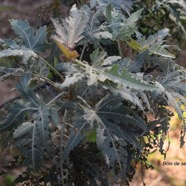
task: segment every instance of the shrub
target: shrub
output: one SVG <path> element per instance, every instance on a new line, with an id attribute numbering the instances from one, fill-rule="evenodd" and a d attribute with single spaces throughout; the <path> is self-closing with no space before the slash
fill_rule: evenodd
<path id="1" fill-rule="evenodd" d="M 151 35 L 143 35 L 139 31 L 138 22 L 144 9 L 139 9 L 132 13 L 132 1 L 122 1 L 122 6 L 115 1 L 91 1 L 85 5 L 81 5 L 79 9 L 74 4 L 70 9 L 69 16 L 63 19 L 51 18 L 53 26 L 48 31 L 46 25 L 36 29 L 30 26 L 27 20 L 10 20 L 12 28 L 18 37 L 13 40 L 7 39 L 1 40 L 0 58 L 6 59 L 11 62 L 9 66 L 1 66 L 1 81 L 10 76 L 19 76 L 20 80 L 15 87 L 20 94 L 8 105 L 3 105 L 10 111 L 5 120 L 0 123 L 0 133 L 1 147 L 5 149 L 10 146 L 17 151 L 13 161 L 9 162 L 9 167 L 22 166 L 26 167 L 26 171 L 16 178 L 15 182 L 30 182 L 34 185 L 40 185 L 49 183 L 53 185 L 98 185 L 96 184 L 106 185 L 118 183 L 127 185 L 133 177 L 137 162 L 149 169 L 153 166 L 148 164 L 147 157 L 152 150 L 157 149 L 165 156 L 165 151 L 162 146 L 169 127 L 169 121 L 173 113 L 169 110 L 168 106 L 174 107 L 179 117 L 183 122 L 180 137 L 180 146 L 184 145 L 185 127 L 185 120 L 183 116 L 184 108 L 180 106 L 185 103 L 186 83 L 186 70 L 174 62 L 174 56 L 167 49 L 170 45 L 164 44 L 169 32 L 169 28 L 164 28 Z M 2 173 L 4 173 L 4 168 L 2 163 Z"/>

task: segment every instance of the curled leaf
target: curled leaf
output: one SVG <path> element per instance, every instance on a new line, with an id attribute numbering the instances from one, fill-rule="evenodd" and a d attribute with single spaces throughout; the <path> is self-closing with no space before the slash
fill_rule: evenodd
<path id="1" fill-rule="evenodd" d="M 54 40 L 55 42 L 64 55 L 64 57 L 68 60 L 75 60 L 79 55 L 76 50 L 72 50 L 71 52 L 70 48 L 69 48 L 65 46 L 61 43 L 55 39 Z"/>

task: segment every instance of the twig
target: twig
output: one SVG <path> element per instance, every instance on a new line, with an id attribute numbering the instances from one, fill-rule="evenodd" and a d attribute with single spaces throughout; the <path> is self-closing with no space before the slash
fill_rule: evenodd
<path id="1" fill-rule="evenodd" d="M 88 42 L 86 40 L 86 42 L 83 47 L 80 57 L 80 62 L 82 60 L 85 50 L 86 47 Z"/>
<path id="2" fill-rule="evenodd" d="M 49 105 L 56 100 L 62 95 L 65 93 L 63 92 L 59 94 L 55 97 L 49 102 L 45 105 L 47 106 Z"/>

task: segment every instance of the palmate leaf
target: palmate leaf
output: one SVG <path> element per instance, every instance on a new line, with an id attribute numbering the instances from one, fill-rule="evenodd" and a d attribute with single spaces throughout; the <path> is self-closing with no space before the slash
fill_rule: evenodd
<path id="1" fill-rule="evenodd" d="M 112 39 L 112 35 L 108 30 L 106 26 L 103 24 L 107 23 L 105 22 L 102 23 L 99 19 L 99 18 L 102 14 L 103 13 L 101 8 L 98 8 L 98 9 L 95 13 L 91 11 L 91 10 L 88 6 L 84 6 L 84 8 L 86 12 L 88 20 L 88 21 L 84 30 L 83 33 L 84 38 L 82 40 L 79 44 L 83 44 L 90 43 L 95 45 L 96 44 L 103 38 L 104 39 Z"/>
<path id="2" fill-rule="evenodd" d="M 19 124 L 19 122 L 22 122 L 24 118 L 24 114 L 30 112 L 36 111 L 36 108 L 32 107 L 29 107 L 31 106 L 24 104 L 16 103 L 12 106 L 11 111 L 8 115 L 6 119 L 1 123 L 0 124 L 0 131 L 4 131 L 7 130 L 12 127 L 17 127 L 17 124 Z"/>
<path id="3" fill-rule="evenodd" d="M 24 64 L 28 64 L 27 63 L 30 58 L 38 58 L 37 52 L 44 51 L 46 48 L 47 44 L 45 43 L 46 39 L 47 32 L 46 31 L 46 27 L 41 27 L 37 30 L 36 31 L 32 28 L 30 26 L 27 20 L 24 21 L 20 20 L 11 20 L 10 23 L 11 21 L 12 28 L 15 32 L 22 40 L 23 43 L 22 46 L 21 46 L 14 41 L 9 40 L 5 40 L 2 42 L 7 48 L 1 51 L 0 52 L 0 58 L 12 56 L 22 56 L 23 62 Z"/>
<path id="4" fill-rule="evenodd" d="M 146 50 L 148 49 L 150 53 L 160 55 L 164 57 L 175 58 L 175 56 L 170 53 L 166 50 L 167 45 L 163 45 L 164 40 L 163 39 L 168 35 L 169 31 L 169 29 L 165 28 L 166 29 L 159 30 L 156 34 L 152 35 L 150 35 L 147 39 L 144 37 L 140 38 L 139 37 L 137 42 L 141 48 L 140 49 L 141 51 Z"/>
<path id="5" fill-rule="evenodd" d="M 69 17 L 68 17 L 63 20 L 61 20 L 62 24 L 61 24 L 59 20 L 55 19 L 52 19 L 52 21 L 55 27 L 57 35 L 53 35 L 52 38 L 53 38 L 59 42 L 64 44 L 65 46 L 70 48 L 74 48 L 76 43 L 80 41 L 83 38 L 82 33 L 86 25 L 88 20 L 87 17 L 86 12 L 83 8 L 79 10 L 77 9 L 76 5 L 73 5 L 70 11 L 70 13 Z"/>
<path id="6" fill-rule="evenodd" d="M 31 79 L 32 76 L 31 73 L 27 72 L 27 74 L 26 72 L 22 78 L 22 80 L 18 83 L 17 83 L 16 87 L 17 89 L 20 93 L 22 97 L 25 101 L 29 102 L 29 105 L 33 107 L 40 108 L 38 107 L 42 106 L 42 102 L 40 98 L 36 93 L 35 95 L 35 92 L 29 88 L 29 86 Z"/>
<path id="7" fill-rule="evenodd" d="M 97 48 L 97 49 L 93 51 L 90 55 L 91 63 L 93 66 L 100 66 L 103 62 L 103 61 L 107 54 L 105 51 L 99 51 L 99 48 Z"/>
<path id="8" fill-rule="evenodd" d="M 47 107 L 46 107 L 42 109 L 38 109 L 37 113 L 36 111 L 33 117 L 34 121 L 32 122 L 25 122 L 18 126 L 14 133 L 13 138 L 15 139 L 15 143 L 16 145 L 20 150 L 22 154 L 25 158 L 24 163 L 24 165 L 31 167 L 34 171 L 38 171 L 42 164 L 43 159 L 44 155 L 44 150 L 47 150 L 48 154 L 50 152 L 49 143 L 50 139 L 49 128 L 48 122 L 49 124 L 49 112 Z"/>
<path id="9" fill-rule="evenodd" d="M 156 84 L 156 82 L 147 82 L 142 79 L 142 74 L 133 74 L 129 72 L 126 68 L 121 68 L 122 64 L 121 66 L 118 64 L 114 64 L 108 68 L 107 67 L 107 66 L 120 59 L 120 56 L 115 56 L 109 57 L 103 60 L 103 54 L 105 55 L 104 53 L 99 56 L 99 54 L 98 50 L 95 50 L 91 56 L 91 59 L 93 63 L 92 67 L 88 64 L 82 63 L 81 61 L 77 60 L 75 62 L 85 68 L 85 74 L 88 80 L 87 83 L 89 86 L 95 84 L 96 84 L 100 81 L 101 82 L 110 81 L 114 83 L 120 87 L 126 87 L 133 88 L 137 90 L 142 90 L 157 91 L 160 89 L 159 88 Z M 94 53 L 98 54 L 96 55 L 95 62 L 93 56 L 94 56 Z M 103 66 L 106 65 L 106 68 Z"/>
<path id="10" fill-rule="evenodd" d="M 129 18 L 122 20 L 118 20 L 122 22 L 117 23 L 114 23 L 111 25 L 113 36 L 115 39 L 118 39 L 126 41 L 126 40 L 130 39 L 131 35 L 135 33 L 136 29 L 136 27 L 137 21 L 138 21 L 143 10 L 144 9 L 141 9 L 133 13 L 129 16 Z"/>
<path id="11" fill-rule="evenodd" d="M 35 30 L 31 27 L 30 26 L 27 20 L 10 20 L 10 21 L 12 28 L 17 35 L 22 38 L 25 46 L 29 49 L 35 52 L 39 52 L 45 50 L 46 48 L 46 42 L 45 44 L 47 33 L 46 26 L 41 27 L 37 30 Z"/>
<path id="12" fill-rule="evenodd" d="M 49 139 L 49 125 L 48 127 L 49 121 L 49 107 L 44 104 L 39 96 L 34 93 L 29 87 L 29 84 L 31 80 L 31 74 L 29 73 L 25 73 L 25 74 L 23 77 L 21 82 L 17 84 L 17 88 L 18 90 L 21 94 L 24 99 L 28 102 L 29 102 L 32 107 L 35 108 L 35 111 L 33 115 L 33 119 L 41 124 L 37 127 L 40 131 L 41 138 L 43 143 L 46 148 L 48 147 L 47 142 Z"/>
<path id="13" fill-rule="evenodd" d="M 104 51 L 100 51 L 98 47 L 97 49 L 93 51 L 90 55 L 91 63 L 93 67 L 98 67 L 112 65 L 112 64 L 122 58 L 120 57 L 122 56 L 112 56 L 106 57 L 107 55 L 108 54 Z"/>
<path id="14" fill-rule="evenodd" d="M 121 133 L 119 128 L 114 126 L 113 127 L 108 127 L 108 122 L 107 121 L 107 126 L 105 126 L 109 128 L 105 128 L 105 130 L 101 129 L 103 128 L 98 128 L 97 131 L 98 136 L 97 139 L 97 144 L 98 148 L 102 151 L 103 155 L 105 156 L 106 162 L 110 167 L 115 167 L 115 163 L 117 162 L 119 166 L 119 172 L 116 174 L 114 171 L 114 175 L 119 175 L 121 179 L 121 180 L 125 180 L 127 171 L 128 155 L 126 148 L 126 143 L 123 139 L 119 139 L 118 141 L 117 137 L 115 139 L 114 135 L 112 137 L 112 134 L 116 134 Z M 117 139 L 116 143 L 115 141 Z M 113 147 L 110 147 L 111 146 Z"/>
<path id="15" fill-rule="evenodd" d="M 105 158 L 106 163 L 113 168 L 119 163 L 119 171 L 121 174 L 122 179 L 126 179 L 125 178 L 127 167 L 127 157 L 128 155 L 126 149 L 127 142 L 134 146 L 134 148 L 141 149 L 141 147 L 137 137 L 142 134 L 146 132 L 147 127 L 143 119 L 139 117 L 136 113 L 123 105 L 122 101 L 123 99 L 119 96 L 107 96 L 96 104 L 95 109 L 87 107 L 82 106 L 83 110 L 82 113 L 78 111 L 73 119 L 74 128 L 72 128 L 69 140 L 68 140 L 64 150 L 65 157 L 69 162 L 68 155 L 72 149 L 73 150 L 82 140 L 86 140 L 86 136 L 87 132 L 92 130 L 95 125 L 96 129 L 96 142 L 98 147 L 102 152 Z M 132 137 L 128 136 L 129 135 L 124 133 L 125 129 L 130 130 Z"/>
<path id="16" fill-rule="evenodd" d="M 7 131 L 11 127 L 16 128 L 13 137 L 16 145 L 24 157 L 24 165 L 28 166 L 34 170 L 32 171 L 37 171 L 40 169 L 44 155 L 50 155 L 50 140 L 51 140 L 49 123 L 50 119 L 53 121 L 52 117 L 49 115 L 53 113 L 52 111 L 55 105 L 50 106 L 45 104 L 38 95 L 35 94 L 33 90 L 31 90 L 29 86 L 32 76 L 29 72 L 22 77 L 21 81 L 17 84 L 17 88 L 23 100 L 16 103 L 14 105 L 4 122 L 0 126 L 0 130 Z M 25 122 L 25 116 L 29 116 L 32 120 L 32 122 Z M 57 117 L 54 121 L 56 122 Z"/>
<path id="17" fill-rule="evenodd" d="M 16 144 L 23 154 L 24 158 L 25 156 L 24 165 L 29 165 L 34 171 L 38 171 L 41 165 L 43 160 L 44 154 L 42 146 L 42 138 L 40 138 L 40 130 L 38 130 L 39 125 L 41 125 L 42 124 L 38 121 L 39 122 L 25 122 L 17 128 L 14 132 L 13 137 L 17 142 Z M 29 135 L 29 139 L 28 137 Z M 31 135 L 31 139 L 30 137 Z"/>

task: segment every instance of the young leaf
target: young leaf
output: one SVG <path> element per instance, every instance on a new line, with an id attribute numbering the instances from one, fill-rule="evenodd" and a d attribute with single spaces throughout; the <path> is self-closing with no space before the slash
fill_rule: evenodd
<path id="1" fill-rule="evenodd" d="M 88 22 L 85 28 L 83 33 L 84 37 L 80 43 L 80 44 L 84 44 L 89 42 L 90 43 L 95 45 L 95 47 L 97 43 L 99 43 L 102 38 L 105 39 L 111 39 L 112 41 L 112 33 L 110 33 L 108 29 L 105 25 L 106 22 L 102 23 L 99 19 L 99 16 L 102 15 L 102 9 L 99 8 L 94 14 L 92 13 L 90 9 L 86 10 L 87 12 Z"/>
<path id="2" fill-rule="evenodd" d="M 148 49 L 150 53 L 156 54 L 165 57 L 175 58 L 175 56 L 171 54 L 165 49 L 166 45 L 164 47 L 163 43 L 163 39 L 168 35 L 169 31 L 170 30 L 166 28 L 164 29 L 163 29 L 159 31 L 155 34 L 154 35 L 150 35 L 147 39 L 147 40 L 143 37 L 139 39 L 137 40 L 139 41 L 137 41 L 141 48 L 141 50 L 145 50 Z"/>
<path id="3" fill-rule="evenodd" d="M 75 47 L 76 43 L 80 41 L 83 37 L 82 33 L 87 23 L 86 11 L 83 9 L 78 10 L 76 6 L 77 5 L 73 5 L 70 11 L 70 16 L 66 18 L 63 20 L 61 20 L 62 24 L 61 24 L 59 20 L 55 19 L 52 19 L 52 21 L 55 27 L 57 35 L 54 35 L 51 37 L 60 43 L 64 44 L 67 47 L 72 49 Z"/>
<path id="4" fill-rule="evenodd" d="M 65 46 L 57 40 L 55 38 L 54 40 L 55 42 L 64 55 L 64 56 L 68 62 L 68 60 L 75 60 L 79 55 L 76 50 L 71 51 L 68 47 Z"/>
<path id="5" fill-rule="evenodd" d="M 98 48 L 91 53 L 93 54 L 90 54 L 90 58 L 92 63 L 92 67 L 98 67 L 112 65 L 112 64 L 122 58 L 120 57 L 122 56 L 110 56 L 106 58 L 107 54 L 105 51 L 99 51 L 99 48 Z"/>
<path id="6" fill-rule="evenodd" d="M 106 56 L 107 55 L 105 51 L 99 51 L 99 48 L 97 48 L 97 49 L 93 51 L 90 55 L 90 59 L 91 59 L 92 66 L 100 66 L 103 62 L 103 61 Z"/>
<path id="7" fill-rule="evenodd" d="M 116 36 L 116 38 L 120 39 L 121 40 L 125 40 L 125 41 L 131 38 L 131 35 L 135 33 L 136 29 L 136 25 L 138 20 L 139 19 L 141 14 L 143 10 L 144 9 L 141 9 L 137 11 L 130 15 L 129 18 L 128 17 L 125 21 L 124 19 L 124 23 L 121 23 L 121 27 L 119 27 L 119 29 L 115 31 L 114 29 L 113 32 Z"/>

